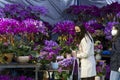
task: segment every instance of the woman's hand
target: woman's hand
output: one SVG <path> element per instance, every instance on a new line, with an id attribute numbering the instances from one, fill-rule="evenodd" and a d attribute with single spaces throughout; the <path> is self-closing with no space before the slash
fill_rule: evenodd
<path id="1" fill-rule="evenodd" d="M 72 56 L 76 58 L 77 56 L 77 51 L 76 50 L 72 50 Z"/>

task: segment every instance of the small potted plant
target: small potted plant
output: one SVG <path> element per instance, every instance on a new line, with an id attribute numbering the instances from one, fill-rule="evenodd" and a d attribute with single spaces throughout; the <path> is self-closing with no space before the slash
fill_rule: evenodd
<path id="1" fill-rule="evenodd" d="M 95 52 L 95 56 L 97 60 L 100 60 L 101 59 L 101 55 L 99 54 L 101 54 L 103 49 L 103 45 L 102 45 L 101 41 L 97 40 L 97 42 L 96 40 L 94 46 L 95 50 L 94 48 Z"/>
<path id="2" fill-rule="evenodd" d="M 13 45 L 11 43 L 7 42 L 0 42 L 0 49 L 1 57 L 2 57 L 0 62 L 3 63 L 10 63 L 12 61 L 14 52 Z"/>
<path id="3" fill-rule="evenodd" d="M 63 20 L 65 21 L 61 21 L 55 24 L 55 26 L 53 30 L 53 34 L 58 34 L 58 36 L 57 40 L 61 48 L 62 48 L 60 52 L 62 56 L 63 54 L 66 58 L 67 56 L 70 57 L 72 51 L 71 50 L 71 45 L 74 39 L 75 33 L 75 23 L 73 21 L 67 20 Z"/>
<path id="4" fill-rule="evenodd" d="M 51 63 L 51 64 L 53 68 L 53 69 L 57 69 L 58 68 L 58 64 L 56 58 L 59 54 L 60 48 L 60 47 L 56 42 L 51 40 L 49 41 L 50 40 L 45 40 L 45 42 L 43 48 L 40 53 L 40 58 L 39 56 L 40 63 L 44 64 L 48 63 L 46 64 L 50 63 Z M 43 61 L 44 61 L 44 62 L 43 63 Z"/>
<path id="5" fill-rule="evenodd" d="M 21 63 L 25 63 L 29 61 L 30 59 L 30 55 L 32 55 L 32 53 L 36 53 L 34 52 L 36 51 L 32 50 L 32 46 L 31 46 L 26 43 L 26 44 L 22 42 L 23 43 L 19 43 L 17 41 L 14 47 L 14 49 L 16 56 L 17 61 Z"/>
<path id="6" fill-rule="evenodd" d="M 99 61 L 101 62 L 97 62 L 96 69 L 97 73 L 97 77 L 100 77 L 100 80 L 105 80 L 105 76 L 107 71 L 107 67 L 106 69 L 107 66 L 104 61 Z"/>
<path id="7" fill-rule="evenodd" d="M 59 73 L 58 77 L 63 79 L 64 80 L 68 80 L 69 76 L 70 78 L 70 73 L 69 73 L 65 71 L 61 71 L 64 70 L 68 70 L 68 71 L 72 69 L 73 67 L 74 58 L 72 57 L 68 59 L 66 59 L 66 58 L 58 62 L 60 67 L 59 67 L 58 71 Z"/>

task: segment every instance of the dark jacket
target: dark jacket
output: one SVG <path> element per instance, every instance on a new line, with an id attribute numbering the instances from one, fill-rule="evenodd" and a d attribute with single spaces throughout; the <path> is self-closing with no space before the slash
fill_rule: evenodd
<path id="1" fill-rule="evenodd" d="M 118 70 L 120 66 L 120 36 L 119 38 L 115 40 L 112 44 L 112 51 L 111 56 L 111 60 L 110 64 L 111 70 L 115 71 L 119 71 Z"/>

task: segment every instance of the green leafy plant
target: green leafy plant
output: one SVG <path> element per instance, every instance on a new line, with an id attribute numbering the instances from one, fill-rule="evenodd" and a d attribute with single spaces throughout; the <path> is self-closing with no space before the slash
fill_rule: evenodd
<path id="1" fill-rule="evenodd" d="M 70 47 L 71 46 L 66 45 L 65 47 L 65 44 L 62 48 L 61 53 L 65 54 L 66 53 L 71 53 L 72 51 Z"/>
<path id="2" fill-rule="evenodd" d="M 36 53 L 35 49 L 34 51 L 33 49 L 33 45 L 35 44 L 31 43 L 20 42 L 18 41 L 19 42 L 16 41 L 14 45 L 14 52 L 15 52 L 17 56 L 26 56 L 31 55 Z"/>
<path id="3" fill-rule="evenodd" d="M 61 79 L 66 80 L 69 78 L 70 74 L 68 72 L 64 71 L 60 72 L 55 72 L 55 76 L 57 79 Z"/>
<path id="4" fill-rule="evenodd" d="M 0 63 L 10 63 L 12 61 L 14 53 L 14 45 L 10 44 L 12 43 L 6 42 L 2 42 L 1 40 L 0 45 Z"/>
<path id="5" fill-rule="evenodd" d="M 97 64 L 96 68 L 97 74 L 98 76 L 102 76 L 106 74 L 106 67 L 107 65 L 103 62 L 97 62 Z"/>
<path id="6" fill-rule="evenodd" d="M 15 47 L 13 45 L 8 42 L 0 42 L 0 53 L 3 53 L 1 54 L 6 53 L 13 53 L 14 51 L 13 47 Z"/>

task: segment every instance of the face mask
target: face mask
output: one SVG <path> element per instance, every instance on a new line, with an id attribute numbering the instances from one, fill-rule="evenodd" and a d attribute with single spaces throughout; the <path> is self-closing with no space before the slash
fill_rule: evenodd
<path id="1" fill-rule="evenodd" d="M 111 36 L 115 36 L 117 34 L 117 30 L 112 30 L 111 34 L 113 35 Z"/>

